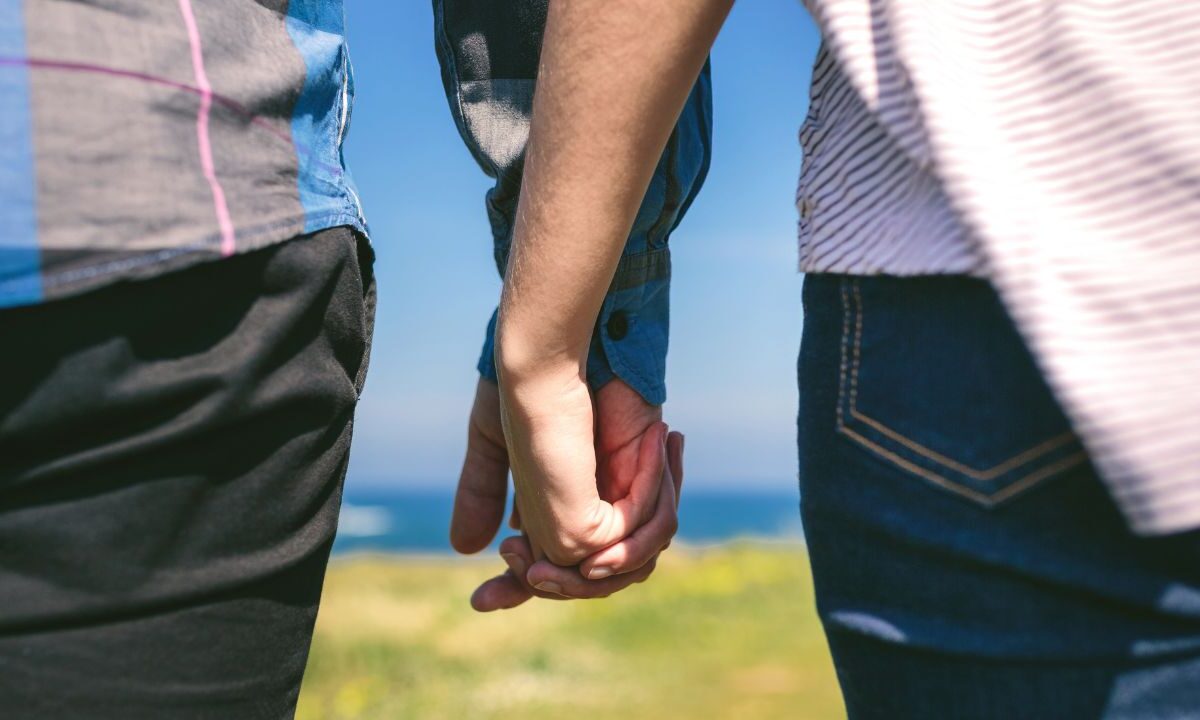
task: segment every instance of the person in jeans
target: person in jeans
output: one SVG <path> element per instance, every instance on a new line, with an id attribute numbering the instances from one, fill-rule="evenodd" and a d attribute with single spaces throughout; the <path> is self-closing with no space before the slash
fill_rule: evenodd
<path id="1" fill-rule="evenodd" d="M 1200 86 L 1200 11 L 1175 3 L 929 3 L 918 0 L 810 0 L 824 40 L 813 71 L 810 108 L 800 133 L 805 156 L 797 199 L 806 315 L 799 365 L 799 441 L 802 509 L 818 604 L 851 718 L 1182 718 L 1200 715 L 1200 174 L 1200 137 L 1194 130 Z M 571 1 L 550 3 L 520 198 L 496 329 L 496 368 L 521 521 L 535 561 L 525 575 L 532 586 L 566 583 L 579 572 L 570 566 L 597 550 L 589 473 L 576 460 L 591 453 L 585 374 L 591 334 L 646 189 L 732 0 Z"/>

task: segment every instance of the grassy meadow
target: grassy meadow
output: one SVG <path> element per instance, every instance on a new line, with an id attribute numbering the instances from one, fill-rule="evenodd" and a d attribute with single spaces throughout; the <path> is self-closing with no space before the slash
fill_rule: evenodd
<path id="1" fill-rule="evenodd" d="M 297 716 L 298 720 L 353 720 L 557 718 L 687 720 L 750 718 L 828 719 L 844 717 L 836 681 L 815 613 L 806 556 L 800 547 L 740 544 L 702 550 L 675 546 L 664 555 L 652 580 L 603 601 L 550 602 L 533 600 L 518 609 L 485 615 L 473 613 L 466 600 L 478 582 L 501 567 L 498 559 L 465 560 L 380 555 L 339 557 L 331 564 Z"/>

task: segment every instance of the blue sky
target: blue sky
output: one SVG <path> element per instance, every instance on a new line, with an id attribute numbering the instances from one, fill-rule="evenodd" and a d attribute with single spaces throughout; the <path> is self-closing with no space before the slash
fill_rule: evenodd
<path id="1" fill-rule="evenodd" d="M 795 482 L 795 358 L 801 332 L 800 277 L 796 272 L 794 190 L 801 160 L 796 133 L 807 108 L 808 76 L 819 38 L 798 0 L 757 0 L 737 4 L 713 52 L 715 121 L 713 162 L 706 186 L 673 238 L 672 327 L 665 420 L 688 435 L 687 478 L 690 486 L 791 489 Z M 433 47 L 430 3 L 424 0 L 352 0 L 347 3 L 348 36 L 356 73 L 356 103 L 346 152 L 374 233 L 380 298 L 370 375 L 359 411 L 349 479 L 352 488 L 385 485 L 453 487 L 462 460 L 467 417 L 477 377 L 474 369 L 487 321 L 499 292 L 482 198 L 489 184 L 461 144 L 446 106 Z"/>

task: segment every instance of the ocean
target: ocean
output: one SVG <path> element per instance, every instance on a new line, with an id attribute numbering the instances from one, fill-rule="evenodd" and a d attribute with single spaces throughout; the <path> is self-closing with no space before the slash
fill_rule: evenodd
<path id="1" fill-rule="evenodd" d="M 334 554 L 361 551 L 432 554 L 452 553 L 447 538 L 453 502 L 453 484 L 444 489 L 406 489 L 354 488 L 352 483 L 347 488 L 334 547 Z M 772 491 L 723 491 L 685 488 L 680 509 L 680 526 L 676 540 L 691 545 L 710 545 L 746 538 L 798 542 L 803 541 L 797 494 Z M 500 540 L 512 532 L 505 526 L 499 535 Z"/>

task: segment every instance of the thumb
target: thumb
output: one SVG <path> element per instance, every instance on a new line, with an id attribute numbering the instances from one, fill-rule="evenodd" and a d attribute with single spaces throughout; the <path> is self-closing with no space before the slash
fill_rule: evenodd
<path id="1" fill-rule="evenodd" d="M 499 401 L 495 385 L 481 379 L 469 425 L 466 453 L 456 493 L 450 529 L 450 541 L 455 550 L 461 553 L 473 553 L 484 549 L 495 536 L 503 520 L 506 499 L 509 462 L 499 418 Z"/>

